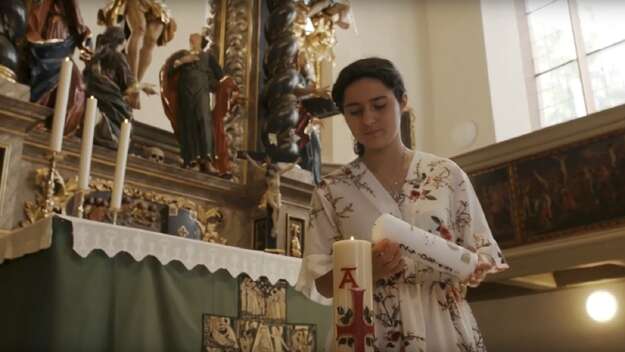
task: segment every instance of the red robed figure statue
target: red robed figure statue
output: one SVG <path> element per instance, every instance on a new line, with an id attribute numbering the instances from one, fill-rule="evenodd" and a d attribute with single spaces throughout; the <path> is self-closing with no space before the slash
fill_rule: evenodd
<path id="1" fill-rule="evenodd" d="M 180 50 L 175 53 L 167 60 L 160 73 L 161 97 L 165 113 L 170 121 L 181 149 L 181 155 L 185 167 L 192 167 L 199 164 L 201 170 L 207 172 L 224 176 L 231 175 L 231 164 L 225 125 L 237 101 L 239 90 L 233 78 L 224 75 L 215 58 L 206 51 L 192 50 Z M 197 48 L 201 45 L 194 42 L 198 39 L 192 35 L 191 44 Z"/>

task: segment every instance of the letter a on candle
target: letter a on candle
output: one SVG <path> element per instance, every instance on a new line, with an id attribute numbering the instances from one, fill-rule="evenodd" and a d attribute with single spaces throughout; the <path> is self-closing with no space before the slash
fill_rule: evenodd
<path id="1" fill-rule="evenodd" d="M 352 288 L 359 288 L 358 284 L 357 283 L 352 274 L 355 269 L 356 271 L 356 267 L 347 267 L 345 268 L 341 268 L 341 271 L 343 271 L 343 277 L 339 285 L 339 288 L 343 289 L 344 287 L 347 283 L 351 283 L 352 284 Z"/>

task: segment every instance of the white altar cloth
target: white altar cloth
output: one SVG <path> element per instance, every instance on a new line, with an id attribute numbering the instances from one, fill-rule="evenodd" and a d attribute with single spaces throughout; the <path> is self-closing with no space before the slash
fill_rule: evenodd
<path id="1" fill-rule="evenodd" d="M 225 268 L 233 278 L 244 273 L 255 279 L 265 276 L 272 283 L 284 278 L 292 287 L 296 283 L 301 264 L 301 259 L 230 246 L 210 243 L 133 228 L 92 221 L 64 215 L 55 215 L 72 223 L 73 251 L 85 259 L 93 250 L 101 250 L 110 258 L 121 252 L 126 252 L 137 261 L 141 261 L 147 256 L 151 255 L 164 265 L 176 260 L 181 262 L 189 271 L 199 265 L 213 272 Z M 31 225 L 0 236 L 0 263 L 49 248 L 52 243 L 52 218 L 48 218 Z"/>

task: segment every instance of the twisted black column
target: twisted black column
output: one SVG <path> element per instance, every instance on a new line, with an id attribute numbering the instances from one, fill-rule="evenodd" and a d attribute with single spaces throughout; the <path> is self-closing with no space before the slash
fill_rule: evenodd
<path id="1" fill-rule="evenodd" d="M 18 53 L 17 44 L 24 36 L 26 28 L 26 11 L 25 6 L 22 0 L 2 0 L 0 3 L 0 77 L 14 82 L 18 80 L 18 69 L 20 61 Z"/>
<path id="2" fill-rule="evenodd" d="M 298 155 L 298 149 L 295 141 L 292 137 L 299 117 L 297 100 L 294 91 L 298 84 L 299 76 L 295 66 L 295 59 L 298 49 L 297 39 L 293 29 L 297 14 L 294 1 L 288 0 L 275 0 L 267 2 L 269 16 L 265 32 L 267 47 L 265 53 L 263 69 L 266 77 L 264 90 L 262 94 L 265 117 L 263 129 L 261 136 L 266 152 L 271 156 L 273 161 L 293 162 Z"/>

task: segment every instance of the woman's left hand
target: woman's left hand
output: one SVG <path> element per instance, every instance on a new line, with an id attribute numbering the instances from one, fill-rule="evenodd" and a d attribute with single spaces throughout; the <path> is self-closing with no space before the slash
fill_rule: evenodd
<path id="1" fill-rule="evenodd" d="M 474 287 L 479 285 L 481 281 L 483 281 L 488 271 L 493 265 L 489 257 L 485 256 L 478 255 L 478 262 L 474 271 L 464 283 L 468 285 Z"/>

